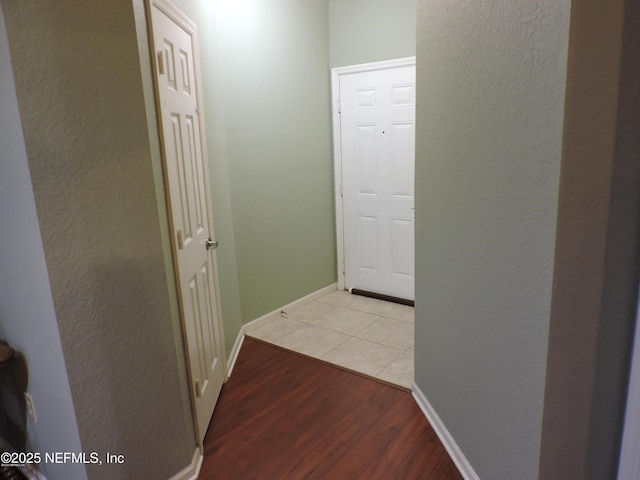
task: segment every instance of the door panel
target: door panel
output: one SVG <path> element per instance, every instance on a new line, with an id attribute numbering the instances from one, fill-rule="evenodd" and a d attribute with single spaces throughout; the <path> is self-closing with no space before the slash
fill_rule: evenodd
<path id="1" fill-rule="evenodd" d="M 345 268 L 346 287 L 359 289 L 414 300 L 414 217 L 415 111 L 415 66 L 404 66 L 342 75 L 340 79 L 340 124 L 342 167 Z"/>
<path id="2" fill-rule="evenodd" d="M 377 234 L 378 226 L 376 217 L 360 215 L 359 218 L 360 222 L 359 239 L 360 268 L 372 272 L 376 272 L 378 268 L 377 241 L 378 236 Z"/>
<path id="3" fill-rule="evenodd" d="M 375 125 L 357 125 L 358 137 L 357 153 L 359 172 L 358 171 L 359 195 L 371 195 L 375 196 L 377 192 L 377 172 L 376 143 L 375 141 L 377 134 Z"/>
<path id="4" fill-rule="evenodd" d="M 413 278 L 414 270 L 413 245 L 414 241 L 413 238 L 414 230 L 412 221 L 406 219 L 396 218 L 391 218 L 391 253 L 392 257 L 391 272 L 393 276 Z"/>
<path id="5" fill-rule="evenodd" d="M 403 198 L 412 200 L 414 196 L 413 171 L 414 167 L 413 162 L 414 155 L 413 151 L 414 147 L 414 125 L 411 123 L 394 123 L 390 131 L 391 139 L 391 153 L 390 157 L 391 167 L 391 193 L 394 198 Z"/>
<path id="6" fill-rule="evenodd" d="M 206 249 L 206 241 L 212 233 L 206 186 L 207 173 L 201 140 L 201 125 L 198 107 L 197 71 L 194 61 L 196 27 L 186 22 L 185 17 L 164 1 L 154 0 L 152 10 L 153 39 L 157 58 L 156 69 L 165 165 L 172 228 L 174 232 L 174 244 L 181 308 L 197 427 L 200 440 L 204 437 L 226 374 L 223 363 L 222 330 L 218 316 L 213 255 L 213 250 Z"/>

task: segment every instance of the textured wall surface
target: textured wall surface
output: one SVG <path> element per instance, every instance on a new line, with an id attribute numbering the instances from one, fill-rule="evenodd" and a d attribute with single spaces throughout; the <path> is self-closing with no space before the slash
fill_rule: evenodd
<path id="1" fill-rule="evenodd" d="M 328 22 L 328 4 L 321 0 L 302 2 L 295 0 L 276 0 L 268 2 L 249 0 L 242 2 L 216 2 L 219 82 L 216 108 L 224 130 L 224 143 L 215 153 L 225 156 L 228 164 L 240 293 L 243 321 L 250 321 L 268 312 L 336 281 L 336 259 L 329 85 Z"/>
<path id="2" fill-rule="evenodd" d="M 414 56 L 416 47 L 416 0 L 329 0 L 330 67 L 344 66 Z"/>
<path id="3" fill-rule="evenodd" d="M 122 465 L 86 467 L 91 479 L 169 478 L 190 463 L 194 447 L 182 412 L 183 406 L 169 302 L 145 112 L 132 2 L 120 0 L 112 2 L 60 2 L 43 4 L 37 1 L 3 2 L 23 128 L 50 282 L 83 450 L 125 454 L 127 461 Z"/>
<path id="4" fill-rule="evenodd" d="M 13 347 L 24 354 L 29 368 L 29 381 L 27 390 L 35 401 L 38 423 L 28 420 L 28 436 L 27 449 L 32 452 L 82 451 L 50 288 L 21 126 L 3 17 L 0 9 L 0 144 L 2 148 L 0 155 L 0 327 L 0 338 L 8 340 Z M 41 471 L 50 479 L 84 479 L 87 475 L 83 464 L 41 464 Z"/>
<path id="5" fill-rule="evenodd" d="M 418 1 L 417 38 L 416 255 L 416 382 L 434 407 L 480 478 L 496 480 L 532 480 L 537 478 L 543 404 L 561 148 L 569 17 L 569 0 L 500 0 L 492 2 L 422 0 Z"/>
<path id="6" fill-rule="evenodd" d="M 637 305 L 640 202 L 640 84 L 640 3 L 631 1 L 572 1 L 562 172 L 560 189 L 554 281 L 540 469 L 540 478 L 555 480 L 578 478 L 603 480 L 616 478 L 631 346 Z"/>

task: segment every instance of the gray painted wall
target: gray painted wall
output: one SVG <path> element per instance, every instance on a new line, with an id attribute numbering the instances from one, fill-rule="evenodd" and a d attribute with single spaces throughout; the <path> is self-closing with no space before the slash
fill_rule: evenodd
<path id="1" fill-rule="evenodd" d="M 616 478 L 632 342 L 636 318 L 640 239 L 640 49 L 638 33 L 640 29 L 640 3 L 621 0 L 597 0 L 586 2 L 572 1 L 562 169 L 560 187 L 552 305 L 539 478 L 554 480 L 573 478 L 606 480 Z"/>
<path id="2" fill-rule="evenodd" d="M 538 474 L 555 240 L 569 20 L 569 0 L 500 0 L 489 3 L 461 0 L 444 4 L 436 0 L 418 1 L 417 71 L 416 222 L 416 383 L 425 394 L 481 478 L 496 480 L 534 480 Z"/>
<path id="3" fill-rule="evenodd" d="M 39 422 L 34 423 L 28 418 L 28 449 L 33 452 L 82 451 L 49 282 L 21 126 L 3 15 L 0 9 L 0 144 L 2 148 L 0 155 L 0 243 L 0 338 L 8 340 L 13 347 L 24 354 L 29 366 L 28 392 L 33 396 Z M 86 472 L 83 464 L 42 464 L 40 470 L 50 479 L 86 479 Z"/>
<path id="4" fill-rule="evenodd" d="M 344 66 L 414 56 L 416 47 L 416 0 L 329 0 L 329 19 L 330 63 L 331 67 Z"/>
<path id="5" fill-rule="evenodd" d="M 3 2 L 17 94 L 50 283 L 83 450 L 120 453 L 128 458 L 124 465 L 87 466 L 90 479 L 133 478 L 169 478 L 190 463 L 194 450 L 192 427 L 180 413 L 184 408 L 169 298 L 149 141 L 133 9 L 130 1 L 58 2 L 44 6 L 39 1 Z"/>
<path id="6" fill-rule="evenodd" d="M 336 257 L 333 194 L 332 148 L 330 128 L 328 13 L 326 1 L 276 0 L 272 1 L 248 0 L 243 3 L 216 1 L 218 70 L 213 118 L 220 119 L 215 125 L 225 140 L 213 150 L 219 160 L 228 165 L 234 234 L 243 322 L 249 321 L 336 281 Z"/>

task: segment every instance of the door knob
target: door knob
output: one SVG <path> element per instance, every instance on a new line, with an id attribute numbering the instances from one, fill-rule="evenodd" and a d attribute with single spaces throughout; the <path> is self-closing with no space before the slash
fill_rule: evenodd
<path id="1" fill-rule="evenodd" d="M 210 238 L 207 238 L 205 242 L 205 243 L 207 250 L 211 248 L 215 249 L 219 246 L 219 242 L 217 241 L 218 240 L 214 241 Z"/>

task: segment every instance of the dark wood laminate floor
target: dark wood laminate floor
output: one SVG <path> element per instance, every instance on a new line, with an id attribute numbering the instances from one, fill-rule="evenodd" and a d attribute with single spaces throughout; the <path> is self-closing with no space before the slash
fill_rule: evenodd
<path id="1" fill-rule="evenodd" d="M 458 480 L 462 478 L 410 393 L 246 337 L 231 378 L 223 389 L 204 443 L 205 453 L 200 480 L 299 479 L 403 479 Z"/>

